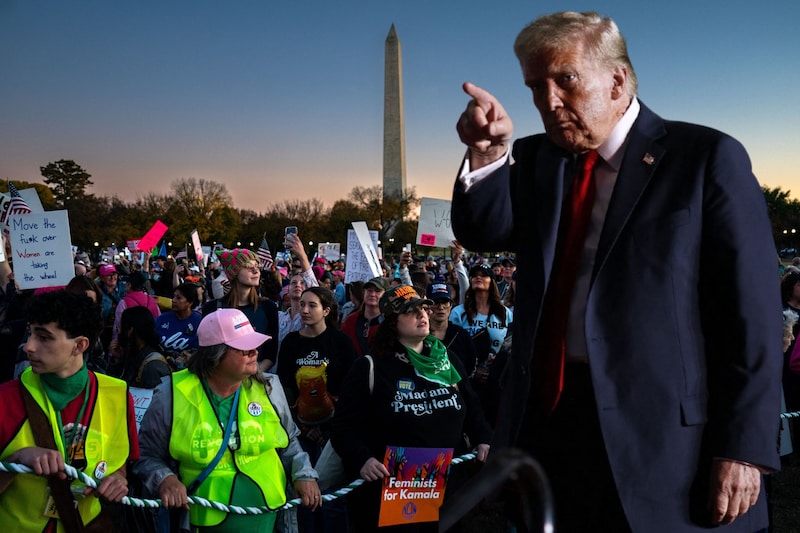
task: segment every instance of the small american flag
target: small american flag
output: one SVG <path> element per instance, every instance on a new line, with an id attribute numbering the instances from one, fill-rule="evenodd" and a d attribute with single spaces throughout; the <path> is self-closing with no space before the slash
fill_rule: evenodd
<path id="1" fill-rule="evenodd" d="M 260 261 L 261 269 L 264 270 L 271 270 L 274 265 L 274 261 L 271 253 L 268 246 L 265 236 L 264 236 L 260 245 L 256 253 L 256 254 Z"/>
<path id="2" fill-rule="evenodd" d="M 0 223 L 4 224 L 8 226 L 12 215 L 31 213 L 32 211 L 30 207 L 24 199 L 23 199 L 15 185 L 9 181 L 8 184 L 9 193 L 11 197 L 4 207 L 4 209 L 0 218 Z"/>
<path id="3" fill-rule="evenodd" d="M 175 259 L 178 260 L 183 258 L 187 258 L 188 256 L 186 249 L 182 249 L 175 257 Z"/>

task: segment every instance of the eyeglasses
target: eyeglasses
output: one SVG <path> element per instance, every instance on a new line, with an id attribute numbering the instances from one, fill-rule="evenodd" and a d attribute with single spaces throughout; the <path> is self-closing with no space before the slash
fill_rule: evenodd
<path id="1" fill-rule="evenodd" d="M 451 301 L 447 300 L 438 300 L 434 302 L 434 304 L 430 307 L 440 307 L 444 308 L 452 306 L 451 305 Z"/>
<path id="2" fill-rule="evenodd" d="M 228 346 L 228 349 L 233 350 L 231 351 L 239 352 L 242 357 L 247 357 L 258 354 L 258 349 L 242 350 Z"/>
<path id="3" fill-rule="evenodd" d="M 258 265 L 253 264 L 243 265 L 242 269 L 246 270 L 252 273 L 258 273 L 260 270 L 258 266 Z"/>

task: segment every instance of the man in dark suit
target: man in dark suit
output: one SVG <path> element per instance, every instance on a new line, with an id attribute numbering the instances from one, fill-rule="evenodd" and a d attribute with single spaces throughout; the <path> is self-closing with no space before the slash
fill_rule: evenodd
<path id="1" fill-rule="evenodd" d="M 731 137 L 705 127 L 663 120 L 637 100 L 636 80 L 623 37 L 612 20 L 593 13 L 561 13 L 539 17 L 519 34 L 514 48 L 546 133 L 517 140 L 508 156 L 513 126 L 502 105 L 488 92 L 467 82 L 463 89 L 472 98 L 456 127 L 468 151 L 454 191 L 452 214 L 455 236 L 470 250 L 515 250 L 518 268 L 512 358 L 507 368 L 494 448 L 515 445 L 530 451 L 544 466 L 555 494 L 557 531 L 696 532 L 719 524 L 721 531 L 754 532 L 768 525 L 761 475 L 779 468 L 776 446 L 779 417 L 780 371 L 780 300 L 774 265 L 775 252 L 763 197 L 744 148 Z M 587 171 L 593 192 L 588 201 L 588 221 L 578 242 L 578 260 L 565 259 L 574 236 L 576 161 L 595 150 L 600 158 Z"/>

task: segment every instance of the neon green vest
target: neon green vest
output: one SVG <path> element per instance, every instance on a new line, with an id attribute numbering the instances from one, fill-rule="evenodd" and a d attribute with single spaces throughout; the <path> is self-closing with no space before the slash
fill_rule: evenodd
<path id="1" fill-rule="evenodd" d="M 85 456 L 87 464 L 83 472 L 94 478 L 99 463 L 106 462 L 105 474 L 111 474 L 124 466 L 129 455 L 130 446 L 127 422 L 128 399 L 126 382 L 95 373 L 98 384 L 98 393 L 85 438 Z M 16 531 L 30 531 L 41 532 L 48 520 L 43 514 L 49 494 L 46 477 L 31 474 L 17 474 L 9 487 L 0 498 L 0 525 L 14 525 Z M 28 390 L 47 416 L 54 434 L 54 439 L 60 452 L 64 455 L 64 448 L 55 412 L 41 385 L 40 377 L 28 368 L 20 377 L 21 384 Z M 30 423 L 27 418 L 17 433 L 0 455 L 2 460 L 21 448 L 36 446 Z M 93 495 L 79 499 L 78 510 L 85 525 L 101 512 L 99 499 Z M 63 532 L 63 526 L 59 522 L 58 531 Z"/>
<path id="2" fill-rule="evenodd" d="M 228 446 L 218 463 L 194 495 L 225 504 L 237 503 L 230 501 L 235 477 L 238 472 L 252 479 L 260 489 L 267 506 L 274 510 L 286 502 L 284 489 L 286 482 L 285 473 L 275 448 L 285 448 L 288 444 L 288 436 L 268 397 L 263 385 L 254 380 L 242 384 L 234 428 L 238 426 L 239 448 L 233 453 Z M 226 421 L 219 421 L 198 377 L 186 370 L 172 374 L 173 408 L 173 421 L 169 446 L 170 455 L 179 462 L 179 469 L 182 481 L 188 486 L 215 457 L 222 443 Z M 214 526 L 226 519 L 226 513 L 192 504 L 190 518 L 193 526 Z"/>

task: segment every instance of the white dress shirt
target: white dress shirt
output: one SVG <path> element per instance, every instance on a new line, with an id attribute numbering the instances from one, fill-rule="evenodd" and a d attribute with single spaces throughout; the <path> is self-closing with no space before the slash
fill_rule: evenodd
<path id="1" fill-rule="evenodd" d="M 628 139 L 628 135 L 640 111 L 640 104 L 635 97 L 626 111 L 614 128 L 608 138 L 597 150 L 602 160 L 597 163 L 593 171 L 596 187 L 595 200 L 579 267 L 572 294 L 566 336 L 566 347 L 567 359 L 571 361 L 586 361 L 588 356 L 585 332 L 585 314 L 588 295 L 597 247 Z M 474 171 L 470 172 L 468 155 L 463 163 L 459 177 L 467 190 L 503 165 L 510 156 L 508 151 L 500 160 Z"/>

